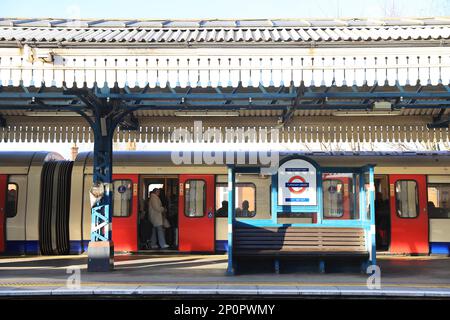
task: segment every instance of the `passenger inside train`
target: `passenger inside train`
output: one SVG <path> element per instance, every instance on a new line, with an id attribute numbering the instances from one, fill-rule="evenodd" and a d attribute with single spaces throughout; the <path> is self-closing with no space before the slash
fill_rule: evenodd
<path id="1" fill-rule="evenodd" d="M 226 200 L 222 201 L 222 206 L 218 209 L 217 209 L 216 213 L 216 217 L 227 217 L 228 211 L 228 201 L 224 201 Z"/>
<path id="2" fill-rule="evenodd" d="M 178 193 L 176 189 L 177 182 L 174 179 L 162 178 L 156 179 L 149 179 L 144 182 L 146 186 L 145 190 L 149 191 L 144 200 L 141 210 L 141 214 L 139 223 L 140 243 L 140 249 L 146 250 L 153 249 L 177 249 L 178 241 L 177 224 L 178 226 Z"/>

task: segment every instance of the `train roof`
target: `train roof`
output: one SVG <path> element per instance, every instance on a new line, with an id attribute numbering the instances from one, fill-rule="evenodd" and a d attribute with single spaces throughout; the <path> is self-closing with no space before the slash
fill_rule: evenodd
<path id="1" fill-rule="evenodd" d="M 301 156 L 308 157 L 314 160 L 329 162 L 338 159 L 343 160 L 357 158 L 359 163 L 371 164 L 381 160 L 386 160 L 387 162 L 410 163 L 419 164 L 421 163 L 429 165 L 431 163 L 438 166 L 443 164 L 448 165 L 450 162 L 450 152 L 443 151 L 423 152 L 368 152 L 364 151 L 356 152 L 316 152 L 293 151 L 289 152 L 279 152 L 279 159 L 291 156 Z M 141 166 L 139 165 L 154 166 L 166 165 L 169 163 L 174 163 L 172 157 L 175 156 L 178 161 L 182 155 L 190 155 L 191 163 L 184 162 L 180 165 L 200 166 L 205 165 L 204 161 L 200 164 L 194 162 L 193 156 L 194 152 L 186 151 L 182 151 L 173 154 L 171 151 L 117 151 L 113 153 L 113 163 L 119 166 Z M 77 157 L 76 161 L 86 161 L 86 165 L 92 165 L 93 157 L 93 152 L 82 152 Z M 249 155 L 258 156 L 257 152 L 243 152 L 248 160 Z M 354 165 L 355 162 L 348 162 L 348 166 Z M 237 158 L 237 152 L 234 152 L 234 157 Z M 217 164 L 215 166 L 224 166 L 221 163 Z M 227 152 L 223 152 L 223 160 Z M 252 164 L 245 164 L 241 166 L 248 166 Z M 210 155 L 210 150 L 205 152 Z M 266 151 L 265 155 L 268 155 L 268 151 Z"/>
<path id="2" fill-rule="evenodd" d="M 39 165 L 45 162 L 55 160 L 65 160 L 59 153 L 46 151 L 0 151 L 0 173 L 9 174 L 26 174 L 30 166 L 34 163 Z"/>

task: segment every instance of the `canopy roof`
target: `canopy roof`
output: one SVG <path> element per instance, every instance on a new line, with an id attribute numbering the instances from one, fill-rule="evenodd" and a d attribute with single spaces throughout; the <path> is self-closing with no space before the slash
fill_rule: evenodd
<path id="1" fill-rule="evenodd" d="M 335 126 L 333 116 L 347 116 L 339 118 L 345 129 L 354 115 L 361 128 L 374 128 L 384 116 L 402 115 L 390 124 L 406 125 L 400 132 L 408 132 L 407 126 L 420 126 L 416 131 L 429 134 L 430 127 L 443 128 L 447 134 L 450 117 L 450 50 L 445 42 L 450 38 L 450 18 L 401 18 L 377 20 L 364 19 L 230 20 L 77 20 L 51 19 L 0 19 L 0 125 L 5 140 L 34 138 L 13 136 L 11 132 L 32 132 L 36 136 L 46 131 L 35 126 L 52 128 L 54 115 L 65 118 L 61 126 L 77 128 L 60 130 L 64 132 L 85 132 L 86 128 L 81 121 L 91 117 L 94 104 L 111 103 L 129 118 L 119 127 L 124 130 L 167 126 L 171 118 L 179 126 L 190 125 L 192 117 L 216 115 L 222 122 L 217 126 L 228 126 L 232 115 L 232 126 L 280 126 L 292 121 L 292 127 L 305 125 L 305 117 L 323 116 L 325 124 Z M 191 116 L 188 122 L 177 116 Z M 337 132 L 331 127 L 326 134 Z M 144 119 L 153 119 L 151 125 Z M 250 125 L 245 119 L 253 118 Z M 230 112 L 219 117 L 220 112 Z"/>
<path id="2" fill-rule="evenodd" d="M 102 44 L 148 44 L 181 45 L 209 44 L 213 43 L 222 44 L 280 44 L 285 45 L 290 44 L 310 46 L 312 42 L 317 45 L 345 42 L 352 44 L 364 42 L 388 42 L 391 46 L 407 41 L 439 41 L 449 39 L 450 35 L 450 20 L 447 16 L 439 18 L 411 18 L 373 19 L 276 19 L 242 20 L 114 20 L 107 19 L 95 20 L 39 19 L 0 18 L 0 44 L 11 42 L 16 42 L 63 45 Z"/>

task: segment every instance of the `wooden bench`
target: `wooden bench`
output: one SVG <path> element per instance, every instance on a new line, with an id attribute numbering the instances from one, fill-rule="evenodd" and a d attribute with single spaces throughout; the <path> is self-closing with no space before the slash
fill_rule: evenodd
<path id="1" fill-rule="evenodd" d="M 233 257 L 237 258 L 248 257 L 270 257 L 275 259 L 275 271 L 279 273 L 279 258 L 291 258 L 298 257 L 319 259 L 319 267 L 321 272 L 325 272 L 325 260 L 332 259 L 337 259 L 356 258 L 359 260 L 367 260 L 369 254 L 366 248 L 364 230 L 360 228 L 325 228 L 285 227 L 279 228 L 273 227 L 235 226 L 233 229 Z"/>

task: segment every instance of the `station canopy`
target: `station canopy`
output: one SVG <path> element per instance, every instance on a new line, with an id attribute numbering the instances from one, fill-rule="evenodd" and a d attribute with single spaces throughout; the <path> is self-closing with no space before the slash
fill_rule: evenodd
<path id="1" fill-rule="evenodd" d="M 352 141 L 362 144 L 380 142 L 420 142 L 425 149 L 449 150 L 450 62 L 450 18 L 430 18 L 416 19 L 398 18 L 378 20 L 362 19 L 336 20 L 91 20 L 38 19 L 0 19 L 0 141 L 92 141 L 92 131 L 86 119 L 91 116 L 91 104 L 100 101 L 112 102 L 126 116 L 116 130 L 115 141 L 157 142 L 169 140 L 174 128 L 194 126 L 194 120 L 201 120 L 204 129 L 213 128 L 255 129 L 259 134 L 273 128 L 281 130 L 280 141 L 297 143 L 310 141 L 338 143 Z"/>

